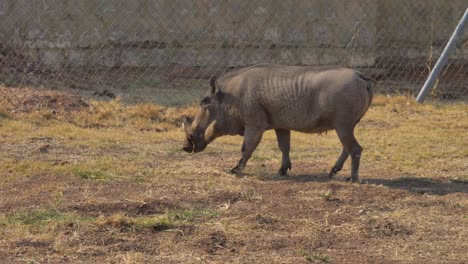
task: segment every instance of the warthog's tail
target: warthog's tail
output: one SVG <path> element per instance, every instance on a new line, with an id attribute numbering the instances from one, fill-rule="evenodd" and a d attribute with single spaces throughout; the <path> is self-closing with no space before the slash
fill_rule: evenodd
<path id="1" fill-rule="evenodd" d="M 359 72 L 357 72 L 358 76 L 365 81 L 366 81 L 367 85 L 367 89 L 369 96 L 369 102 L 367 108 L 369 108 L 372 102 L 373 97 L 374 93 L 372 88 L 377 82 L 378 81 L 370 77 L 366 76 Z"/>
<path id="2" fill-rule="evenodd" d="M 357 72 L 358 76 L 365 81 L 366 81 L 367 85 L 368 86 L 366 86 L 369 97 L 369 99 L 367 107 L 362 115 L 359 119 L 357 123 L 359 123 L 362 118 L 365 114 L 369 108 L 372 102 L 374 94 L 372 87 L 377 83 L 377 80 L 374 79 L 370 77 L 366 76 L 359 72 Z"/>

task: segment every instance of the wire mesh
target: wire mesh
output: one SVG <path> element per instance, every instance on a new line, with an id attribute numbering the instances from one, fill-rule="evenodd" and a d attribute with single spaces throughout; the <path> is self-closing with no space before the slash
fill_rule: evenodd
<path id="1" fill-rule="evenodd" d="M 236 1 L 140 0 L 136 1 L 116 0 L 44 1 L 4 0 L 0 2 L 0 105 L 9 110 L 20 111 L 49 107 L 71 109 L 87 105 L 90 100 L 99 102 L 117 99 L 126 104 L 147 102 L 165 105 L 186 105 L 198 100 L 207 88 L 207 79 L 213 74 L 219 75 L 236 68 L 261 63 L 277 63 L 297 65 L 338 65 L 355 68 L 379 80 L 376 90 L 382 93 L 416 93 L 424 82 L 468 4 L 463 0 L 440 1 L 436 0 L 348 0 L 276 0 Z M 466 99 L 468 95 L 468 33 L 464 32 L 442 73 L 431 96 L 438 99 Z"/>

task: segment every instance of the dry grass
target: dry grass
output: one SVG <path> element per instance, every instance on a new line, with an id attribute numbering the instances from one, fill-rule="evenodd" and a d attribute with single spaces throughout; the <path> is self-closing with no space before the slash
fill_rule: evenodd
<path id="1" fill-rule="evenodd" d="M 0 111 L 0 258 L 9 263 L 105 262 L 110 263 L 209 263 L 241 262 L 256 263 L 463 263 L 467 258 L 468 182 L 468 106 L 462 103 L 430 103 L 423 105 L 414 104 L 410 98 L 377 96 L 372 107 L 357 128 L 356 134 L 364 148 L 361 175 L 367 184 L 352 184 L 343 182 L 341 177 L 330 182 L 325 175 L 340 153 L 340 146 L 334 132 L 319 135 L 292 134 L 292 154 L 293 170 L 288 178 L 275 175 L 280 163 L 280 153 L 277 149 L 274 133 L 268 131 L 249 164 L 244 178 L 234 177 L 225 172 L 239 159 L 241 137 L 223 137 L 211 144 L 204 153 L 190 155 L 179 150 L 183 133 L 178 126 L 183 115 L 193 115 L 197 107 L 169 108 L 148 104 L 125 106 L 117 99 L 107 102 L 89 102 L 88 106 L 68 111 L 44 108 L 18 112 Z M 349 175 L 349 162 L 339 176 Z"/>
<path id="2" fill-rule="evenodd" d="M 12 117 L 12 116 L 7 110 L 3 109 L 0 106 L 0 119 L 11 119 Z"/>

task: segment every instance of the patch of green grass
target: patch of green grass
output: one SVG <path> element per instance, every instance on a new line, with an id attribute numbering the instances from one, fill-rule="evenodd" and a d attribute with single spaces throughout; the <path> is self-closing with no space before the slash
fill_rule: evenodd
<path id="1" fill-rule="evenodd" d="M 131 156 L 126 156 L 119 160 L 118 158 L 105 156 L 91 156 L 84 158 L 77 163 L 73 163 L 66 161 L 67 157 L 61 157 L 66 160 L 62 163 L 52 160 L 36 160 L 44 157 L 37 155 L 31 158 L 27 157 L 23 160 L 17 160 L 23 157 L 12 158 L 5 160 L 0 160 L 0 174 L 4 172 L 9 174 L 1 177 L 0 178 L 0 185 L 6 184 L 14 179 L 29 177 L 40 174 L 55 175 L 62 177 L 65 175 L 72 175 L 87 180 L 105 181 L 110 180 L 118 180 L 130 178 L 139 182 L 145 182 L 150 172 L 145 171 L 141 172 L 139 165 L 144 159 L 136 160 Z M 18 157 L 21 152 L 18 152 Z"/>
<path id="2" fill-rule="evenodd" d="M 328 201 L 332 201 L 337 199 L 334 196 L 334 192 L 331 190 L 327 190 L 329 191 L 323 192 L 321 193 L 320 196 L 323 200 Z"/>
<path id="3" fill-rule="evenodd" d="M 170 211 L 168 213 L 169 218 L 177 221 L 194 222 L 198 221 L 199 220 L 205 220 L 217 217 L 217 212 L 214 211 L 210 209 L 201 208 L 198 208 L 194 209 Z"/>
<path id="4" fill-rule="evenodd" d="M 83 179 L 90 180 L 105 180 L 109 179 L 109 177 L 108 173 L 103 172 L 99 170 L 85 170 L 78 168 L 73 168 L 72 171 L 73 174 Z"/>
<path id="5" fill-rule="evenodd" d="M 150 229 L 154 231 L 162 231 L 175 228 L 181 225 L 198 223 L 203 220 L 207 220 L 217 216 L 217 213 L 209 209 L 204 209 L 200 208 L 198 209 L 178 210 L 168 211 L 164 214 L 156 215 L 133 217 L 120 213 L 98 219 L 95 224 L 99 226 L 108 226 L 119 229 L 124 232 L 139 232 L 145 229 Z"/>
<path id="6" fill-rule="evenodd" d="M 141 184 L 149 182 L 147 178 L 148 177 L 143 175 L 139 174 L 141 175 L 137 175 L 134 177 L 134 181 L 137 183 L 140 183 Z"/>
<path id="7" fill-rule="evenodd" d="M 155 231 L 162 231 L 170 229 L 175 227 L 177 225 L 166 216 L 155 216 L 157 217 L 152 216 L 154 217 L 149 217 L 137 218 L 135 221 L 135 227 L 139 228 L 140 229 L 145 228 L 149 228 Z"/>
<path id="8" fill-rule="evenodd" d="M 92 221 L 94 218 L 80 216 L 73 213 L 65 212 L 61 212 L 54 208 L 38 208 L 40 209 L 28 210 L 22 210 L 12 213 L 8 214 L 0 215 L 0 226 L 21 226 L 33 230 L 46 230 L 50 228 L 62 223 L 73 223 L 87 221 Z"/>
<path id="9" fill-rule="evenodd" d="M 5 161 L 0 161 L 0 172 L 8 172 L 14 175 L 26 177 L 34 175 L 50 173 L 48 174 L 58 174 L 62 173 L 66 171 L 64 166 L 51 166 L 51 162 L 39 160 L 7 160 Z M 8 178 L 0 178 L 0 183 L 1 183 Z"/>
<path id="10" fill-rule="evenodd" d="M 110 180 L 119 180 L 131 178 L 133 179 L 135 175 L 141 175 L 138 164 L 142 161 L 134 160 L 133 156 L 124 153 L 118 157 L 103 155 L 93 155 L 88 157 L 84 160 L 76 164 L 67 166 L 68 172 L 82 179 L 103 181 Z M 114 153 L 114 150 L 109 150 L 110 153 Z"/>
<path id="11" fill-rule="evenodd" d="M 28 211 L 24 211 L 16 213 L 10 216 L 10 222 L 18 222 L 22 224 L 29 225 L 35 225 L 40 224 L 46 222 L 59 222 L 71 219 L 71 216 L 60 212 L 54 209 L 37 209 L 39 210 Z"/>
<path id="12" fill-rule="evenodd" d="M 319 251 L 315 251 L 313 252 L 305 250 L 304 251 L 303 249 L 302 254 L 304 257 L 308 262 L 321 263 L 329 263 L 331 260 L 330 256 L 327 255 Z"/>

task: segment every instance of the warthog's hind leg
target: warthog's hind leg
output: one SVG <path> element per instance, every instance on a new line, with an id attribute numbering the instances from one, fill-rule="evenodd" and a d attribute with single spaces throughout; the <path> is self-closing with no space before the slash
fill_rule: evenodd
<path id="1" fill-rule="evenodd" d="M 359 179 L 359 169 L 360 161 L 362 150 L 362 148 L 357 141 L 354 135 L 354 126 L 349 127 L 336 129 L 336 131 L 345 151 L 349 153 L 351 157 L 351 177 L 346 180 L 350 180 L 353 182 L 357 182 Z M 343 152 L 340 157 L 340 159 L 343 155 Z"/>
<path id="2" fill-rule="evenodd" d="M 282 161 L 281 166 L 278 172 L 280 176 L 285 176 L 287 175 L 287 171 L 291 169 L 293 167 L 292 166 L 289 155 L 290 149 L 290 130 L 279 129 L 275 129 L 275 131 L 277 138 L 279 149 L 281 150 L 282 154 Z"/>
<path id="3" fill-rule="evenodd" d="M 340 171 L 341 171 L 345 162 L 349 156 L 349 154 L 343 147 L 341 154 L 333 167 L 329 173 L 329 177 L 332 178 Z"/>

